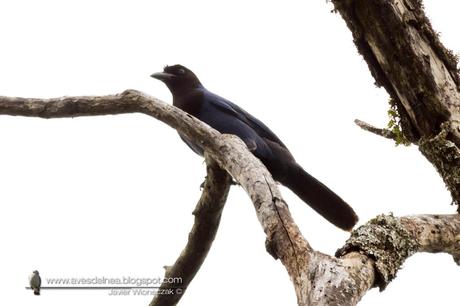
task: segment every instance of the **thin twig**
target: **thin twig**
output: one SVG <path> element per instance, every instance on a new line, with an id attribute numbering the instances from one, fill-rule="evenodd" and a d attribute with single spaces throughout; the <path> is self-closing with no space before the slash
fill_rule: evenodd
<path id="1" fill-rule="evenodd" d="M 372 125 L 358 119 L 355 119 L 354 121 L 356 125 L 357 125 L 364 130 L 385 138 L 395 140 L 397 139 L 396 134 L 391 131 L 387 129 L 379 128 L 376 127 Z"/>

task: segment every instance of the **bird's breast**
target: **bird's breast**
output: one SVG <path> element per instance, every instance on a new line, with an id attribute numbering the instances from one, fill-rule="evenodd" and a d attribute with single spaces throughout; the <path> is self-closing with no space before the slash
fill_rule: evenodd
<path id="1" fill-rule="evenodd" d="M 197 93 L 193 93 L 185 96 L 181 96 L 173 97 L 173 105 L 193 116 L 199 118 L 202 109 L 203 103 L 203 94 L 202 94 L 198 92 Z"/>

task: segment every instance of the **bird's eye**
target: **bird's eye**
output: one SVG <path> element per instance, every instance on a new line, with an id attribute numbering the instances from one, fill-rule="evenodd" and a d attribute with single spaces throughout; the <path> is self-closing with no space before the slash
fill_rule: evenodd
<path id="1" fill-rule="evenodd" d="M 177 70 L 177 74 L 180 75 L 185 75 L 185 70 L 182 68 L 181 68 Z"/>

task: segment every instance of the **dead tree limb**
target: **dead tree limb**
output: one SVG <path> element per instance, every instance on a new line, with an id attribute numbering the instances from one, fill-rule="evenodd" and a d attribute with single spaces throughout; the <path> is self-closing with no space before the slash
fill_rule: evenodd
<path id="1" fill-rule="evenodd" d="M 385 287 L 394 277 L 397 270 L 407 257 L 416 252 L 446 252 L 453 255 L 458 263 L 460 228 L 460 215 L 444 216 L 418 216 L 399 218 L 391 216 L 380 216 L 355 231 L 346 245 L 337 252 L 339 258 L 320 253 L 312 249 L 301 233 L 291 217 L 287 206 L 270 174 L 260 161 L 252 155 L 241 140 L 231 135 L 222 135 L 200 121 L 172 106 L 134 90 L 127 90 L 123 94 L 97 97 L 68 97 L 53 99 L 35 99 L 0 97 L 0 115 L 15 115 L 48 118 L 53 118 L 141 112 L 159 119 L 202 146 L 207 157 L 215 160 L 219 167 L 226 170 L 245 190 L 252 200 L 259 220 L 266 235 L 266 249 L 273 257 L 281 260 L 293 282 L 299 305 L 355 305 L 369 289 L 375 286 Z M 226 190 L 221 190 L 220 197 L 224 196 Z M 182 269 L 178 263 L 175 271 Z M 201 256 L 196 260 L 201 260 L 205 257 Z M 202 219 L 198 213 L 197 218 Z"/>
<path id="2" fill-rule="evenodd" d="M 355 124 L 364 130 L 385 138 L 393 140 L 396 140 L 396 135 L 391 131 L 387 129 L 379 128 L 376 127 L 368 123 L 358 119 L 355 119 Z"/>
<path id="3" fill-rule="evenodd" d="M 165 290 L 168 294 L 160 294 L 156 295 L 150 305 L 153 306 L 169 306 L 176 305 L 179 301 L 190 283 L 200 268 L 206 257 L 214 239 L 220 222 L 222 212 L 225 204 L 232 180 L 228 173 L 220 168 L 212 159 L 206 157 L 207 175 L 204 185 L 202 195 L 193 213 L 195 218 L 193 227 L 189 235 L 187 244 L 182 252 L 173 265 L 169 267 L 165 267 L 165 279 L 172 279 L 179 278 L 183 281 L 178 284 L 163 283 L 160 288 Z M 172 288 L 172 291 L 167 291 Z"/>
<path id="4" fill-rule="evenodd" d="M 123 94 L 95 97 L 67 97 L 52 99 L 36 99 L 0 97 L 0 114 L 47 118 L 56 118 L 139 112 L 149 115 L 162 121 L 202 146 L 210 158 L 214 160 L 234 178 L 239 182 L 249 195 L 256 209 L 259 220 L 267 236 L 266 248 L 276 258 L 280 258 L 287 269 L 295 285 L 297 295 L 305 297 L 302 284 L 305 280 L 301 273 L 311 250 L 308 244 L 293 221 L 286 204 L 282 198 L 276 184 L 270 174 L 260 161 L 251 154 L 243 142 L 235 136 L 221 134 L 200 121 L 173 106 L 134 90 L 126 90 Z"/>

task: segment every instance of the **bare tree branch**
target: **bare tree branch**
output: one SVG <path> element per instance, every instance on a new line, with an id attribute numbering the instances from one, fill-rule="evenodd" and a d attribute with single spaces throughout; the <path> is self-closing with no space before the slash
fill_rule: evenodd
<path id="1" fill-rule="evenodd" d="M 0 97 L 0 114 L 30 116 L 50 118 L 141 112 L 159 119 L 197 142 L 204 148 L 207 159 L 215 160 L 220 168 L 224 169 L 241 184 L 252 200 L 259 220 L 266 234 L 266 250 L 273 256 L 281 260 L 293 282 L 299 305 L 355 305 L 369 289 L 375 286 L 385 287 L 395 276 L 396 272 L 406 258 L 415 252 L 446 252 L 453 255 L 457 262 L 459 257 L 460 216 L 418 216 L 398 218 L 391 216 L 380 216 L 354 231 L 346 245 L 338 251 L 339 259 L 313 250 L 301 234 L 290 214 L 286 204 L 270 174 L 260 161 L 252 155 L 240 139 L 231 135 L 222 135 L 205 124 L 176 108 L 136 91 L 128 90 L 121 94 L 99 97 L 67 97 L 47 100 Z M 189 250 L 200 247 L 200 232 L 195 236 L 192 229 L 192 236 L 186 249 L 175 265 L 166 275 L 178 275 L 185 272 L 187 281 L 191 281 L 207 251 L 194 258 Z M 212 188 L 213 198 L 223 205 L 229 182 L 228 180 L 219 187 Z M 198 212 L 194 229 L 200 228 L 207 222 L 202 214 Z M 192 268 L 188 270 L 183 260 L 197 260 Z M 217 222 L 219 212 L 210 216 L 212 222 Z M 208 233 L 208 245 L 212 242 L 213 233 Z M 206 190 L 201 200 L 211 203 L 211 199 L 205 200 Z M 167 303 L 163 300 L 155 303 Z M 209 170 L 215 167 L 211 164 Z"/>
<path id="2" fill-rule="evenodd" d="M 35 99 L 0 97 L 0 114 L 28 116 L 46 118 L 55 118 L 140 112 L 159 119 L 202 146 L 212 159 L 216 160 L 220 167 L 226 170 L 236 179 L 249 195 L 256 209 L 257 215 L 267 237 L 266 245 L 271 254 L 282 261 L 295 285 L 296 291 L 301 300 L 305 300 L 305 294 L 302 289 L 302 284 L 305 280 L 301 272 L 301 267 L 305 266 L 311 250 L 308 244 L 293 221 L 286 204 L 282 198 L 275 182 L 263 164 L 249 152 L 246 146 L 238 137 L 231 135 L 222 135 L 202 122 L 176 108 L 161 101 L 134 90 L 127 90 L 121 94 L 97 97 L 67 97 L 52 99 Z"/>
<path id="3" fill-rule="evenodd" d="M 178 284 L 163 283 L 160 289 L 168 290 L 172 288 L 171 294 L 157 294 L 149 305 L 154 306 L 169 306 L 176 305 L 183 295 L 204 261 L 215 237 L 232 180 L 230 176 L 223 170 L 210 158 L 206 158 L 207 170 L 207 175 L 202 195 L 193 213 L 195 217 L 194 225 L 189 235 L 187 244 L 173 266 L 166 267 L 165 278 L 181 278 L 182 282 Z"/>
<path id="4" fill-rule="evenodd" d="M 355 305 L 369 289 L 377 285 L 382 291 L 396 275 L 397 271 L 408 257 L 417 252 L 424 252 L 437 253 L 441 250 L 453 255 L 458 265 L 458 256 L 460 252 L 460 215 L 422 215 L 397 218 L 390 215 L 383 215 L 376 217 L 354 231 L 345 245 L 337 251 L 338 260 L 316 252 L 315 257 L 311 263 L 310 269 L 314 286 L 310 294 L 310 303 L 305 305 Z"/>
<path id="5" fill-rule="evenodd" d="M 412 238 L 417 243 L 417 252 L 424 252 L 433 253 L 444 252 L 452 255 L 455 262 L 460 266 L 460 215 L 456 214 L 452 215 L 428 215 L 405 217 L 401 217 L 401 222 L 410 233 Z"/>

